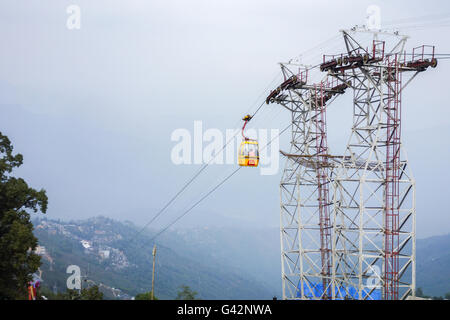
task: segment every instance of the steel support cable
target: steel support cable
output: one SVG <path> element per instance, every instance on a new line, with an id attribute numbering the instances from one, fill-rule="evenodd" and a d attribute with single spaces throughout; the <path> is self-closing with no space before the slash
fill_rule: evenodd
<path id="1" fill-rule="evenodd" d="M 314 51 L 310 51 L 308 54 L 302 55 L 302 57 L 307 56 L 309 57 L 318 55 L 322 56 L 324 52 L 331 51 L 340 46 L 344 47 L 344 43 L 342 41 L 342 35 L 343 34 L 339 33 L 333 38 L 334 39 L 326 44 L 328 45 L 324 45 L 320 47 L 316 50 Z"/>
<path id="2" fill-rule="evenodd" d="M 268 128 L 270 124 L 271 123 L 272 123 L 274 118 L 278 115 L 278 113 L 282 112 L 282 109 L 280 108 L 268 108 L 269 110 L 264 116 L 260 115 L 257 120 L 255 125 L 255 123 L 254 122 L 250 129 L 256 126 L 256 127 L 261 128 Z"/>
<path id="3" fill-rule="evenodd" d="M 436 54 L 426 53 L 422 55 L 423 54 L 417 54 L 416 52 L 415 56 L 433 57 L 438 60 L 443 60 L 448 59 L 450 58 L 450 54 Z M 401 55 L 407 56 L 411 56 L 414 54 L 410 53 L 403 53 Z"/>
<path id="4" fill-rule="evenodd" d="M 196 179 L 211 163 L 218 155 L 222 153 L 229 144 L 238 135 L 239 131 L 236 131 L 232 137 L 225 143 L 220 151 L 211 158 L 208 162 L 203 164 L 199 170 L 192 176 L 174 196 L 165 204 L 163 208 L 158 211 L 156 215 L 154 215 L 152 219 L 141 228 L 135 236 L 136 237 L 138 236 L 152 223 L 175 201 L 192 183 Z M 261 104 L 253 115 L 253 116 L 259 111 L 263 104 Z"/>
<path id="5" fill-rule="evenodd" d="M 407 30 L 418 31 L 428 29 L 436 28 L 449 27 L 450 25 L 450 21 L 447 22 L 439 24 L 433 24 L 419 25 L 400 27 L 397 29 L 401 30 Z"/>
<path id="6" fill-rule="evenodd" d="M 436 27 L 447 27 L 450 21 L 450 17 L 446 17 L 442 19 L 438 19 L 434 21 L 412 21 L 408 23 L 401 23 L 393 24 L 395 23 L 389 24 L 383 24 L 383 27 L 396 29 L 399 30 L 415 29 L 418 30 L 431 28 Z"/>
<path id="7" fill-rule="evenodd" d="M 227 176 L 196 202 L 179 216 L 165 227 L 149 240 L 150 243 L 154 240 L 167 230 L 182 218 L 185 216 L 203 201 L 227 181 L 243 167 L 239 167 L 234 170 Z M 285 131 L 291 127 L 291 124 L 290 124 L 285 128 L 275 137 L 266 144 L 261 150 L 261 151 L 268 147 L 273 141 L 275 139 L 282 135 Z"/>
<path id="8" fill-rule="evenodd" d="M 149 242 L 151 242 L 159 236 L 178 221 L 186 215 L 205 199 L 222 185 L 236 173 L 243 167 L 239 167 L 236 169 L 229 175 L 218 184 L 206 194 L 196 202 L 188 209 L 181 215 L 179 216 L 173 221 L 159 232 L 153 237 L 151 238 Z"/>
<path id="9" fill-rule="evenodd" d="M 296 58 L 291 59 L 291 60 L 300 59 L 304 60 L 305 57 L 308 57 L 312 55 L 315 55 L 315 51 L 319 50 L 322 51 L 326 48 L 332 46 L 334 41 L 338 40 L 341 36 L 342 35 L 338 34 L 322 42 L 313 47 L 302 52 L 298 54 Z"/>
<path id="10" fill-rule="evenodd" d="M 383 26 L 394 27 L 401 27 L 402 25 L 415 24 L 431 24 L 447 22 L 450 18 L 450 14 L 445 14 L 440 17 L 438 17 L 432 18 L 431 16 L 427 19 L 417 19 L 419 18 L 413 19 L 406 19 L 400 20 L 394 21 L 396 20 L 385 22 L 387 23 L 383 23 Z"/>
<path id="11" fill-rule="evenodd" d="M 343 42 L 341 42 L 342 38 L 342 34 L 340 33 L 332 38 L 330 38 L 334 41 L 329 41 L 328 45 L 317 46 L 321 53 L 312 52 L 304 56 L 309 56 L 309 60 L 313 60 L 317 56 L 320 62 L 307 68 L 309 71 L 317 69 L 322 63 L 323 56 L 323 52 L 327 53 L 332 56 L 334 50 L 341 51 L 341 53 L 346 53 L 347 51 L 345 47 Z M 308 73 L 308 79 L 313 83 L 320 81 L 323 77 L 323 72 L 321 71 L 316 73 Z M 365 34 L 360 36 L 358 40 L 359 43 L 364 43 L 372 39 L 373 35 L 369 34 Z M 340 40 L 339 41 L 335 43 L 336 40 Z M 339 53 L 334 55 L 339 55 Z M 302 55 L 302 60 L 304 57 Z"/>
<path id="12" fill-rule="evenodd" d="M 340 47 L 345 51 L 346 51 L 344 44 L 341 40 L 342 40 L 342 34 L 340 31 L 339 33 L 328 41 L 324 42 L 328 45 L 319 45 L 317 46 L 317 50 L 319 50 L 319 53 L 309 50 L 308 50 L 304 52 L 311 51 L 310 53 L 306 54 L 301 54 L 302 59 L 306 56 L 320 56 L 321 60 L 322 59 L 323 55 L 323 52 L 328 52 L 330 55 L 335 50 Z M 366 40 L 367 39 L 373 37 L 371 36 L 373 35 L 369 34 L 367 35 L 363 35 L 364 39 L 360 39 L 361 42 Z M 334 42 L 337 41 L 336 43 Z"/>
<path id="13" fill-rule="evenodd" d="M 450 52 L 449 54 L 445 53 L 433 53 L 435 54 L 428 53 L 424 53 L 423 56 L 430 57 L 434 55 L 435 58 L 439 60 L 443 60 L 448 59 L 450 58 Z M 366 36 L 364 39 L 360 39 L 357 41 L 361 42 L 365 42 L 372 36 L 368 35 L 370 36 Z M 414 54 L 410 53 L 403 53 L 400 55 L 411 56 Z M 320 64 L 318 64 L 308 69 L 310 70 L 320 66 Z M 449 26 L 450 28 L 450 24 L 445 26 Z M 336 48 L 336 47 L 337 46 L 333 47 Z M 415 54 L 418 55 L 420 54 Z M 316 76 L 318 76 L 317 74 Z"/>
<path id="14" fill-rule="evenodd" d="M 192 176 L 174 196 L 154 215 L 151 220 L 147 223 L 136 233 L 132 239 L 133 241 L 137 237 L 152 223 L 181 195 L 192 183 L 196 179 L 212 162 L 216 157 L 222 153 L 229 144 L 238 135 L 239 131 L 236 132 L 223 146 L 221 150 L 210 159 L 207 163 L 203 164 L 199 170 Z M 279 70 L 275 77 L 259 96 L 253 105 L 258 101 L 261 97 L 279 76 Z M 260 104 L 256 110 L 252 115 L 252 119 L 260 110 L 265 103 L 265 101 Z M 250 107 L 247 111 L 248 111 L 254 107 Z"/>
<path id="15" fill-rule="evenodd" d="M 240 132 L 236 130 L 236 132 L 225 144 L 220 151 L 198 170 L 183 186 L 163 207 L 163 208 L 159 210 L 155 216 L 138 231 L 132 240 L 133 240 L 137 237 L 152 223 L 177 199 L 192 183 L 210 164 L 217 156 L 223 152 L 223 151 L 236 136 Z M 258 113 L 265 103 L 265 101 L 260 104 L 256 110 L 252 115 L 252 118 Z M 276 76 L 271 82 L 268 87 L 279 77 L 279 70 Z M 320 64 L 311 67 L 310 69 L 316 69 Z M 259 98 L 267 91 L 267 87 L 260 95 Z M 340 37 L 340 34 L 332 38 L 330 39 L 334 39 Z M 306 51 L 311 51 L 311 49 Z M 249 110 L 252 108 L 250 106 Z M 285 131 L 283 129 L 282 133 Z M 327 40 L 325 43 L 329 41 Z"/>
<path id="16" fill-rule="evenodd" d="M 424 53 L 423 55 L 426 56 L 432 56 L 434 55 L 436 57 L 444 56 L 445 57 L 450 56 L 450 52 L 449 54 L 437 53 L 431 54 L 433 53 Z M 403 53 L 400 55 L 408 55 L 410 56 L 414 54 L 410 53 Z M 415 53 L 416 56 L 418 56 L 422 55 L 422 54 Z"/>
<path id="17" fill-rule="evenodd" d="M 444 23 L 449 23 L 450 13 L 442 13 L 440 14 L 434 14 L 422 16 L 406 18 L 399 19 L 395 20 L 391 20 L 383 23 L 383 28 L 393 28 L 399 30 L 414 29 L 418 30 L 423 29 L 427 29 L 427 28 L 439 25 L 445 27 L 448 25 L 441 25 Z"/>
<path id="18" fill-rule="evenodd" d="M 280 132 L 268 142 L 259 150 L 260 152 L 264 151 L 267 147 L 271 145 L 272 142 L 279 137 L 290 127 L 291 127 L 291 125 L 290 123 L 287 127 Z M 213 183 L 211 183 L 210 188 L 214 188 L 215 185 L 224 178 L 220 177 Z M 279 108 L 277 116 L 278 115 L 282 113 L 282 110 Z M 200 193 L 198 196 L 200 197 Z M 207 190 L 209 189 L 208 187 Z"/>
<path id="19" fill-rule="evenodd" d="M 405 23 L 421 21 L 426 21 L 432 19 L 443 19 L 450 18 L 450 13 L 441 13 L 437 14 L 433 14 L 421 16 L 414 17 L 404 18 L 393 20 L 388 21 L 383 24 L 390 25 L 402 23 Z"/>
<path id="20" fill-rule="evenodd" d="M 416 26 L 420 26 L 437 25 L 448 23 L 450 22 L 450 18 L 446 18 L 446 19 L 436 21 L 432 21 L 414 22 L 402 24 L 395 24 L 383 25 L 390 28 L 408 28 Z"/>
<path id="21" fill-rule="evenodd" d="M 159 236 L 177 222 L 191 211 L 204 200 L 221 186 L 227 181 L 236 173 L 243 167 L 239 167 L 234 170 L 231 174 L 224 178 L 220 183 L 215 186 L 207 193 L 196 202 L 173 221 L 159 232 L 155 236 L 150 239 L 150 242 L 157 238 Z M 281 136 L 285 131 L 291 127 L 291 124 L 290 124 L 285 128 L 275 137 L 266 144 L 260 151 L 265 150 L 273 141 L 275 139 Z M 254 113 L 252 117 L 257 114 L 264 104 L 264 101 L 257 109 Z M 236 136 L 238 131 L 227 143 L 222 149 L 222 151 L 231 140 Z M 207 165 L 215 158 L 213 158 L 205 165 Z M 312 67 L 315 68 L 319 66 L 319 64 Z M 142 229 L 144 229 L 151 223 L 149 223 Z"/>
<path id="22" fill-rule="evenodd" d="M 412 22 L 421 22 L 426 24 L 421 26 L 414 25 L 416 26 L 406 26 L 408 27 L 397 26 L 400 28 L 419 28 L 424 26 L 426 27 L 435 24 L 440 24 L 448 22 L 446 21 L 435 21 L 425 22 L 429 19 L 425 19 L 427 18 L 431 19 L 438 16 L 443 17 L 438 19 L 448 19 L 448 14 L 434 14 L 436 15 L 431 15 L 418 17 L 414 18 L 414 17 L 409 18 L 390 21 L 383 26 L 395 26 L 396 23 L 408 23 L 408 20 L 412 20 Z M 299 59 L 303 60 L 307 56 L 315 55 L 315 50 L 319 50 L 323 51 L 324 48 L 331 47 L 333 42 L 342 36 L 339 34 L 327 40 L 320 43 L 314 47 L 310 49 L 304 51 L 297 56 Z M 336 44 L 333 48 L 337 48 Z M 291 61 L 296 59 L 294 57 Z"/>

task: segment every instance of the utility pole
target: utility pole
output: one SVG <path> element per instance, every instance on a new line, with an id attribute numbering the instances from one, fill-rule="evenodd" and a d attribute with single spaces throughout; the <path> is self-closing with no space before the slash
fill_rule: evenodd
<path id="1" fill-rule="evenodd" d="M 155 266 L 156 250 L 156 243 L 153 248 L 152 254 L 153 258 L 153 263 L 152 280 L 152 285 L 151 296 L 151 300 L 154 300 L 154 287 L 155 271 Z"/>

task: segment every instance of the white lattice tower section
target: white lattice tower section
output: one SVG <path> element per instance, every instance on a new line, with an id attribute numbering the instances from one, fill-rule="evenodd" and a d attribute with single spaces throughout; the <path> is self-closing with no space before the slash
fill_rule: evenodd
<path id="1" fill-rule="evenodd" d="M 402 83 L 401 59 L 406 38 L 398 37 L 385 58 L 383 42 L 383 53 L 377 51 L 377 43 L 373 41 L 373 50 L 368 51 L 364 45 L 360 44 L 345 31 L 344 38 L 349 56 L 362 55 L 365 61 L 357 67 L 345 70 L 336 69 L 330 72 L 338 78 L 344 73 L 352 78 L 354 103 L 353 110 L 353 124 L 350 137 L 341 166 L 337 169 L 334 181 L 333 252 L 333 298 L 373 299 L 375 291 L 381 291 L 383 299 L 395 299 L 404 298 L 414 292 L 415 262 L 415 205 L 414 201 L 415 185 L 408 168 L 407 160 L 402 155 L 400 136 L 400 122 Z M 349 291 L 355 289 L 357 293 Z"/>

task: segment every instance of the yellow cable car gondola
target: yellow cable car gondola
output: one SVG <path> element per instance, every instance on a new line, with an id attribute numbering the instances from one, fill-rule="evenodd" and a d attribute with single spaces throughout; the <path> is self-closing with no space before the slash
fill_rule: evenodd
<path id="1" fill-rule="evenodd" d="M 244 131 L 247 124 L 252 118 L 249 114 L 243 118 L 244 122 L 244 127 L 243 125 L 242 132 L 243 140 L 240 145 L 238 158 L 238 162 L 240 166 L 253 167 L 257 167 L 259 163 L 259 150 L 258 141 L 247 138 L 244 134 Z"/>

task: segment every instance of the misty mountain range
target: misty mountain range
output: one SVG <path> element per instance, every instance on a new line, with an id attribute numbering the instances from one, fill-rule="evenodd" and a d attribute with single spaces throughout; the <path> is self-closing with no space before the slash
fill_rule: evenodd
<path id="1" fill-rule="evenodd" d="M 197 292 L 200 299 L 270 299 L 281 296 L 281 268 L 279 234 L 279 228 L 262 228 L 234 227 L 228 226 L 178 229 L 165 232 L 156 241 L 157 247 L 155 293 L 159 299 L 174 299 L 180 286 L 187 285 Z M 87 220 L 67 222 L 43 219 L 34 221 L 35 233 L 39 240 L 39 253 L 42 257 L 41 276 L 45 286 L 54 291 L 65 291 L 67 276 L 66 270 L 68 265 L 79 265 L 85 283 L 98 283 L 108 299 L 128 299 L 139 293 L 149 291 L 151 287 L 152 257 L 151 253 L 154 244 L 150 239 L 155 233 L 151 230 L 138 233 L 140 229 L 130 222 L 120 222 L 104 217 L 96 217 Z M 421 287 L 426 295 L 443 295 L 450 291 L 450 234 L 444 236 L 440 236 L 417 240 L 417 287 Z"/>

